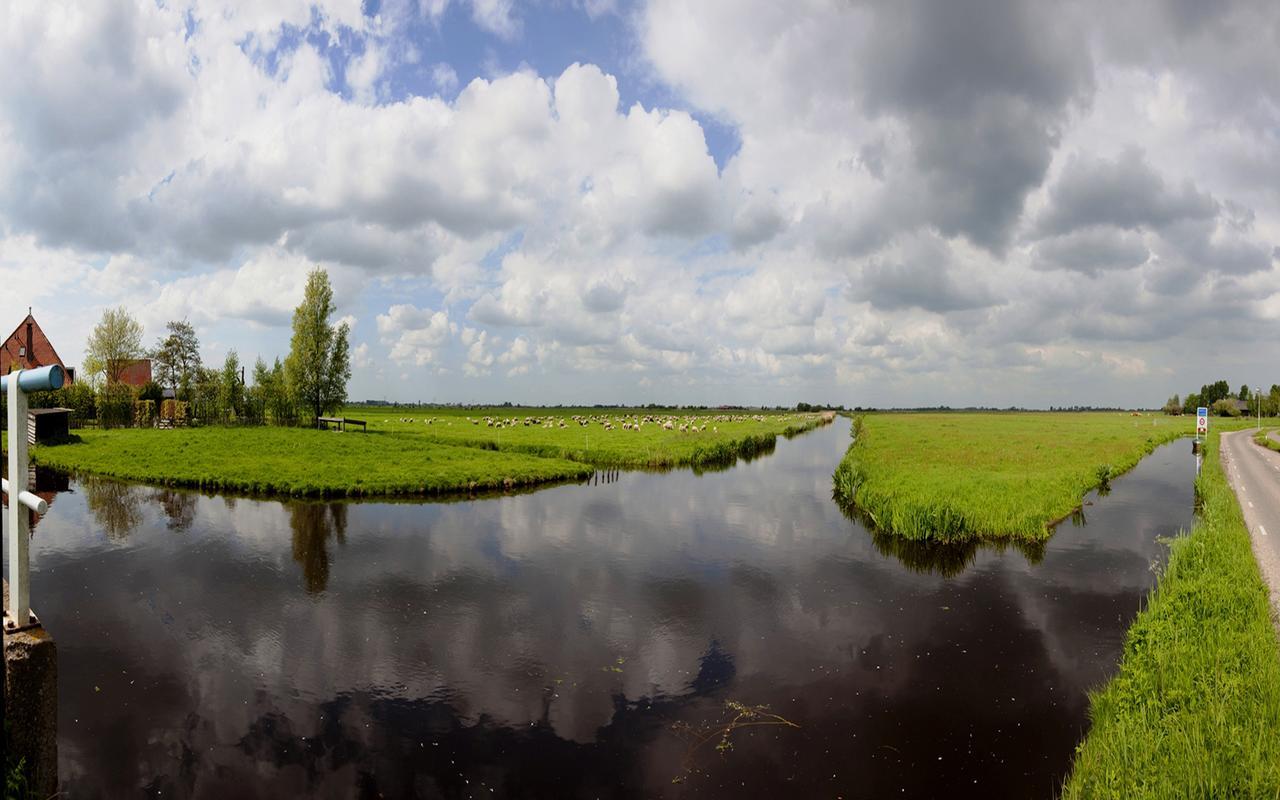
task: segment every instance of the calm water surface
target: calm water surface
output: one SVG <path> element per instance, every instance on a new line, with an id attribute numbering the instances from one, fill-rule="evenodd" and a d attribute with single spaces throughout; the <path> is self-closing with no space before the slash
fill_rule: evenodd
<path id="1" fill-rule="evenodd" d="M 1040 548 L 895 548 L 844 516 L 831 500 L 831 473 L 848 443 L 848 422 L 780 443 L 774 455 L 718 473 L 623 474 L 615 482 L 557 487 L 532 494 L 458 503 L 287 503 L 205 496 L 94 480 L 64 482 L 33 539 L 33 600 L 60 647 L 60 771 L 69 796 L 368 797 L 1053 797 L 1086 725 L 1086 691 L 1113 673 L 1126 627 L 1151 583 L 1166 538 L 1192 521 L 1194 463 L 1185 442 L 1161 448 Z M 716 750 L 729 702 L 761 706 L 800 727 L 772 724 L 734 729 L 729 750 Z"/>

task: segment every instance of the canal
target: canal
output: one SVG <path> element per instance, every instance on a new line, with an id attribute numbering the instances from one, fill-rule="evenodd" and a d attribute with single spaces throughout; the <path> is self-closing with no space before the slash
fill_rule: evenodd
<path id="1" fill-rule="evenodd" d="M 870 533 L 831 502 L 831 474 L 848 444 L 849 421 L 779 443 L 772 455 L 719 472 L 621 473 L 615 480 L 554 487 L 530 494 L 450 503 L 301 503 L 208 496 L 93 479 L 45 482 L 56 494 L 32 541 L 33 603 L 60 647 L 60 774 L 68 796 L 329 797 L 1053 797 L 1070 766 L 1074 747 L 1087 729 L 1087 691 L 1114 674 L 1126 628 L 1152 584 L 1168 538 L 1192 521 L 1194 463 L 1185 442 L 1162 447 L 1038 547 L 905 547 Z"/>

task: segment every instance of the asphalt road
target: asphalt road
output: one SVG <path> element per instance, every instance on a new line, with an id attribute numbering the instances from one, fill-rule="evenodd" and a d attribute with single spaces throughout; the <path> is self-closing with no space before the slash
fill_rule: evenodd
<path id="1" fill-rule="evenodd" d="M 1253 549 L 1261 569 L 1271 588 L 1270 596 L 1273 607 L 1280 612 L 1280 453 L 1252 443 L 1253 429 L 1222 434 L 1221 457 L 1230 482 L 1235 491 L 1251 534 Z"/>

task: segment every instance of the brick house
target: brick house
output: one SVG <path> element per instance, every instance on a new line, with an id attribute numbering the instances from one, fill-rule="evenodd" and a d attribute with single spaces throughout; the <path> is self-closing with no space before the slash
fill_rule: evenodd
<path id="1" fill-rule="evenodd" d="M 7 374 L 15 368 L 22 369 L 32 369 L 56 364 L 64 368 L 68 384 L 75 381 L 75 371 L 64 364 L 51 343 L 29 310 L 28 315 L 10 335 L 0 347 L 0 374 Z"/>
<path id="2" fill-rule="evenodd" d="M 152 360 L 147 358 L 130 359 L 118 367 L 118 382 L 129 386 L 140 387 L 152 380 Z M 117 363 L 112 361 L 108 372 L 117 373 Z"/>

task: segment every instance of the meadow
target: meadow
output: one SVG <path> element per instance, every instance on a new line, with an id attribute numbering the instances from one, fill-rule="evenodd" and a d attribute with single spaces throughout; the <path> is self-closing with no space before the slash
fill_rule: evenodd
<path id="1" fill-rule="evenodd" d="M 597 468 L 703 466 L 725 464 L 772 449 L 778 435 L 793 435 L 825 421 L 820 415 L 764 412 L 636 412 L 613 410 L 492 409 L 475 411 L 348 408 L 343 415 L 367 421 L 368 431 L 335 432 L 300 428 L 216 426 L 170 430 L 150 429 L 81 430 L 68 443 L 31 448 L 32 461 L 41 465 L 156 484 L 215 490 L 316 497 L 418 495 L 512 489 L 550 482 L 587 479 Z"/>
<path id="2" fill-rule="evenodd" d="M 589 477 L 593 470 L 588 465 L 557 459 L 445 445 L 425 445 L 410 438 L 375 434 L 339 433 L 306 429 L 250 427 L 211 427 L 174 430 L 140 429 L 84 430 L 73 443 L 32 448 L 32 460 L 40 465 L 161 485 L 297 496 L 346 496 L 419 494 L 500 489 Z"/>
<path id="3" fill-rule="evenodd" d="M 1127 634 L 1119 674 L 1091 697 L 1091 731 L 1077 749 L 1073 771 L 1064 788 L 1063 798 L 1280 798 L 1280 654 L 1266 590 L 1253 555 L 1241 509 L 1219 462 L 1217 434 L 1211 436 L 1196 487 L 1201 506 L 1200 517 L 1190 534 L 1173 540 L 1166 569 Z"/>
<path id="4" fill-rule="evenodd" d="M 659 409 L 537 408 L 501 407 L 473 409 L 376 409 L 348 408 L 344 415 L 367 421 L 370 430 L 410 436 L 423 441 L 566 459 L 602 467 L 627 468 L 663 468 L 731 463 L 737 457 L 748 457 L 773 449 L 778 435 L 793 436 L 831 420 L 831 414 L 705 409 Z"/>
<path id="5" fill-rule="evenodd" d="M 1051 536 L 1051 525 L 1073 512 L 1087 492 L 1128 470 L 1160 444 L 1194 433 L 1195 418 L 1106 412 L 1056 413 L 932 413 L 868 414 L 855 421 L 853 443 L 833 476 L 835 499 L 866 517 L 878 531 L 916 540 L 962 541 L 976 538 L 1042 540 Z M 1241 421 L 1214 420 L 1213 429 L 1242 426 Z"/>

